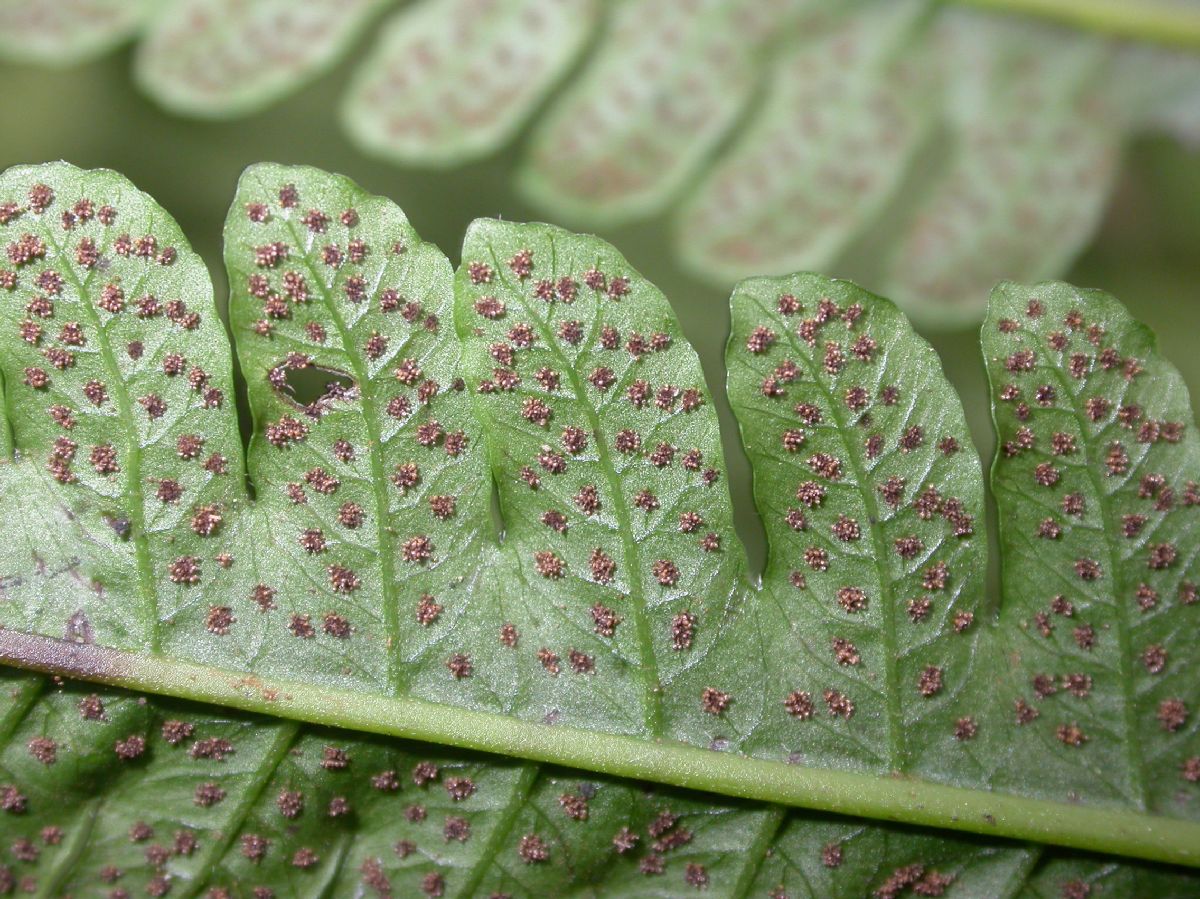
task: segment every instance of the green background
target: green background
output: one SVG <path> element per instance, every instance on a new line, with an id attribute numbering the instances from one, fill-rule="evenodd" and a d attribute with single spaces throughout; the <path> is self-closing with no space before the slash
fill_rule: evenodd
<path id="1" fill-rule="evenodd" d="M 420 234 L 438 244 L 456 265 L 466 224 L 480 215 L 527 221 L 544 218 L 517 195 L 510 182 L 523 142 L 482 163 L 448 171 L 406 169 L 366 157 L 344 138 L 337 111 L 357 54 L 331 73 L 260 115 L 229 122 L 190 121 L 165 113 L 136 91 L 130 76 L 130 54 L 124 51 L 76 68 L 54 70 L 0 64 L 0 167 L 62 158 L 83 167 L 108 167 L 121 171 L 165 206 L 176 217 L 208 264 L 223 308 L 226 283 L 221 260 L 221 226 L 240 171 L 250 163 L 264 160 L 313 165 L 350 176 L 371 191 L 389 196 L 402 206 Z M 1193 392 L 1194 410 L 1200 393 L 1200 149 L 1181 146 L 1164 138 L 1149 138 L 1131 146 L 1099 234 L 1065 279 L 1112 292 L 1158 333 L 1163 351 L 1181 369 Z M 670 247 L 665 218 L 603 232 L 640 271 L 666 291 L 719 399 L 739 527 L 755 561 L 761 561 L 763 540 L 750 500 L 749 474 L 723 394 L 723 350 L 729 326 L 728 290 L 694 280 L 679 268 Z M 986 460 L 993 446 L 977 333 L 973 329 L 927 334 L 941 355 L 949 376 L 962 395 L 974 437 Z"/>

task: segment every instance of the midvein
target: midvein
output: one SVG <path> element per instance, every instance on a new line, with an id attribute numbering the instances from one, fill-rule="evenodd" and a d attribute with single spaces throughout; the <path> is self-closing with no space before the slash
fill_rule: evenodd
<path id="1" fill-rule="evenodd" d="M 76 866 L 91 843 L 92 834 L 104 802 L 104 797 L 97 797 L 85 803 L 83 809 L 75 808 L 74 813 L 75 824 L 71 829 L 65 845 L 57 853 L 47 876 L 42 879 L 36 896 L 49 898 L 63 895 L 62 888 L 72 874 L 76 873 Z"/>
<path id="2" fill-rule="evenodd" d="M 404 670 L 401 663 L 399 615 L 391 532 L 388 525 L 390 518 L 382 436 L 378 425 L 373 387 L 369 373 L 356 352 L 348 327 L 331 293 L 326 287 L 321 274 L 311 263 L 308 254 L 303 253 L 302 263 L 318 286 L 325 306 L 339 335 L 343 350 L 359 388 L 362 415 L 369 445 L 368 454 L 370 464 L 372 493 L 375 506 L 374 520 L 375 524 L 384 628 L 388 643 L 388 684 L 393 695 L 399 695 L 404 689 Z M 304 244 L 289 219 L 286 225 L 294 243 L 300 248 Z"/>
<path id="3" fill-rule="evenodd" d="M 478 857 L 470 869 L 466 881 L 453 895 L 466 898 L 475 896 L 488 869 L 498 854 L 501 846 L 511 833 L 519 813 L 524 807 L 530 792 L 539 774 L 539 765 L 526 763 L 514 784 L 511 794 L 499 818 L 481 849 Z"/>
<path id="4" fill-rule="evenodd" d="M 643 572 L 639 548 L 635 539 L 621 482 L 612 463 L 612 454 L 605 438 L 597 412 L 588 400 L 586 389 L 575 366 L 562 352 L 555 336 L 544 319 L 526 302 L 520 290 L 513 290 L 523 307 L 536 324 L 543 340 L 556 358 L 570 381 L 577 405 L 582 409 L 596 442 L 598 465 L 613 497 L 613 511 L 616 518 L 626 565 L 628 569 L 629 599 L 633 609 L 640 661 L 638 670 L 643 684 L 644 725 L 649 735 L 660 736 L 662 732 L 661 690 L 642 581 Z M 504 269 L 492 250 L 494 270 L 499 272 Z"/>
<path id="5" fill-rule="evenodd" d="M 290 722 L 280 725 L 263 761 L 253 772 L 252 779 L 221 831 L 220 836 L 212 841 L 196 868 L 197 876 L 183 893 L 184 898 L 197 895 L 208 883 L 208 879 L 240 833 L 251 812 L 266 788 L 272 777 L 299 734 L 300 728 L 298 723 Z"/>
<path id="6" fill-rule="evenodd" d="M 61 269 L 76 289 L 80 305 L 94 332 L 100 358 L 105 371 L 123 433 L 126 437 L 126 451 L 123 463 L 125 478 L 123 494 L 128 500 L 127 513 L 130 519 L 142 606 L 139 617 L 145 632 L 140 642 L 153 653 L 159 652 L 160 646 L 157 592 L 146 526 L 141 470 L 142 456 L 138 429 L 133 413 L 130 395 L 108 338 L 106 330 L 88 295 L 86 283 L 79 280 L 68 261 Z M 65 247 L 54 242 L 51 228 L 46 230 L 47 241 L 54 246 L 56 258 L 64 259 Z"/>
<path id="7" fill-rule="evenodd" d="M 883 645 L 883 660 L 885 676 L 884 692 L 888 724 L 888 764 L 893 771 L 904 771 L 907 765 L 904 726 L 899 679 L 898 652 L 895 622 L 895 599 L 891 579 L 886 572 L 880 571 L 879 584 L 881 612 L 880 632 Z M 848 425 L 834 396 L 824 383 L 813 365 L 807 348 L 799 346 L 791 329 L 786 329 L 789 343 L 803 362 L 813 382 L 824 398 L 834 422 L 835 429 L 842 444 L 848 465 L 852 471 L 859 493 L 868 515 L 867 532 L 870 536 L 875 560 L 880 564 L 890 557 L 881 530 L 881 518 L 875 495 L 869 487 L 868 473 L 863 467 L 848 436 Z"/>
<path id="8" fill-rule="evenodd" d="M 786 815 L 785 810 L 779 807 L 772 807 L 764 813 L 762 822 L 752 842 L 744 851 L 745 860 L 742 871 L 731 892 L 731 896 L 744 899 L 750 896 L 759 872 L 776 835 L 784 823 Z"/>
<path id="9" fill-rule="evenodd" d="M 1134 655 L 1132 647 L 1132 634 L 1128 604 L 1122 601 L 1122 597 L 1127 595 L 1121 576 L 1124 569 L 1119 558 L 1116 535 L 1122 532 L 1113 521 L 1103 484 L 1098 476 L 1095 461 L 1092 457 L 1091 441 L 1084 439 L 1081 447 L 1085 462 L 1082 468 L 1095 493 L 1103 526 L 1105 546 L 1108 554 L 1108 567 L 1114 586 L 1113 603 L 1118 645 L 1117 669 L 1122 698 L 1122 722 L 1125 732 L 1124 738 L 1121 742 L 1125 752 L 1130 782 L 1138 808 L 1144 810 L 1147 806 L 1147 792 L 1144 776 L 1144 760 L 1136 711 Z M 1089 423 L 1077 404 L 1078 395 L 1057 366 L 1051 368 L 1052 375 L 1071 399 L 1071 410 L 1081 434 L 1086 438 L 1089 432 Z"/>
<path id="10" fill-rule="evenodd" d="M 1200 823 L 1125 809 L 1036 798 L 976 787 L 959 787 L 891 774 L 870 774 L 836 768 L 813 768 L 722 752 L 674 741 L 527 721 L 504 714 L 443 705 L 407 697 L 392 697 L 324 687 L 298 681 L 249 678 L 242 672 L 0 629 L 0 663 L 138 690 L 197 700 L 269 715 L 421 741 L 446 744 L 630 778 L 849 815 L 1040 842 L 1200 868 Z"/>

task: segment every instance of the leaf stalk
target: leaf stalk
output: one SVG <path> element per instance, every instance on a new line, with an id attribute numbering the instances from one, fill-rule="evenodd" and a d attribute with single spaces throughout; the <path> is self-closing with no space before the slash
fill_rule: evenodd
<path id="1" fill-rule="evenodd" d="M 1029 798 L 891 776 L 790 765 L 664 741 L 648 742 L 641 738 L 517 720 L 505 715 L 451 707 L 417 699 L 385 697 L 290 681 L 270 679 L 218 668 L 0 629 L 0 664 L 308 722 L 495 753 L 744 798 L 856 816 L 1044 843 L 1200 868 L 1200 823 L 1116 809 Z"/>
<path id="2" fill-rule="evenodd" d="M 1200 51 L 1200 11 L 1184 8 L 1182 4 L 1140 0 L 1134 4 L 1127 0 L 947 0 L 953 3 L 1001 12 L 1041 17 L 1067 25 L 1116 37 L 1150 42 Z"/>

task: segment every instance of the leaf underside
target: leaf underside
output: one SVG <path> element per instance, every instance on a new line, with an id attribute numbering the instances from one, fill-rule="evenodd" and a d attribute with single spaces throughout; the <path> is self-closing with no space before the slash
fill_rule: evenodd
<path id="1" fill-rule="evenodd" d="M 97 56 L 132 37 L 144 24 L 155 6 L 150 0 L 63 0 L 51 3 L 29 3 L 22 0 L 4 0 L 0 5 L 0 56 L 6 59 L 50 65 L 71 65 Z"/>
<path id="2" fill-rule="evenodd" d="M 180 0 L 170 4 L 152 21 L 137 49 L 134 72 L 141 88 L 168 109 L 196 117 L 224 117 L 249 114 L 298 89 L 332 65 L 351 48 L 372 17 L 388 0 L 257 0 L 251 4 L 237 0 Z"/>
<path id="3" fill-rule="evenodd" d="M 610 5 L 591 0 L 424 0 L 406 6 L 377 0 L 242 3 L 235 0 L 181 0 L 149 18 L 150 3 L 0 1 L 0 55 L 19 60 L 70 65 L 143 31 L 135 60 L 136 78 L 147 93 L 172 111 L 200 117 L 247 115 L 298 89 L 351 52 L 375 14 L 398 5 L 354 73 L 341 112 L 347 132 L 368 152 L 401 164 L 446 167 L 481 159 L 530 131 L 514 180 L 523 193 L 556 218 L 594 229 L 670 213 L 677 256 L 690 270 L 724 287 L 745 276 L 807 270 L 841 271 L 879 287 L 924 324 L 946 327 L 980 320 L 985 292 L 1001 276 L 1032 282 L 1064 272 L 1095 230 L 1111 188 L 1123 144 L 1145 131 L 1165 131 L 1193 143 L 1200 132 L 1200 74 L 1194 56 L 926 0 L 864 0 L 834 5 L 807 0 L 638 0 Z"/>
<path id="4" fill-rule="evenodd" d="M 592 0 L 424 0 L 394 17 L 358 74 L 344 104 L 343 115 L 347 131 L 365 148 L 402 163 L 448 167 L 486 154 L 509 141 L 577 57 L 599 19 L 600 3 Z"/>
<path id="5" fill-rule="evenodd" d="M 225 232 L 232 327 L 256 429 L 243 463 L 229 353 L 205 269 L 167 214 L 119 175 L 58 165 L 12 169 L 0 178 L 0 353 L 14 461 L 0 466 L 3 627 L 321 687 L 337 703 L 359 695 L 426 700 L 452 721 L 457 707 L 569 728 L 696 746 L 776 762 L 781 784 L 792 770 L 845 770 L 1179 819 L 1194 819 L 1199 765 L 1191 632 L 1197 613 L 1197 443 L 1181 379 L 1114 299 L 1059 284 L 998 287 L 983 335 L 1002 449 L 994 469 L 1005 569 L 1000 609 L 984 600 L 983 480 L 960 407 L 934 353 L 893 305 L 848 283 L 809 275 L 745 281 L 734 293 L 728 388 L 750 458 L 771 552 L 761 585 L 751 585 L 735 533 L 711 395 L 665 298 L 606 243 L 549 226 L 481 220 L 468 231 L 457 276 L 438 249 L 420 240 L 395 204 L 318 170 L 259 164 L 242 177 Z M 764 893 L 785 875 L 770 845 L 798 828 L 797 868 L 851 896 L 889 875 L 883 867 L 845 877 L 817 859 L 832 827 L 850 828 L 897 851 L 942 871 L 941 841 L 829 818 L 731 805 L 737 862 L 719 875 Z M 1018 888 L 1045 869 L 1068 882 L 1078 862 L 1040 862 L 1026 849 L 979 846 L 981 867 Z M 511 798 L 533 784 L 533 767 L 471 760 L 514 816 L 535 814 Z M 266 745 L 244 755 L 258 779 L 226 807 L 253 808 L 277 768 Z M 607 844 L 569 876 L 620 877 Z M 12 787 L 23 790 L 29 739 L 10 738 Z M 248 741 L 273 740 L 292 725 L 243 724 Z M 384 852 L 355 830 L 345 853 Z M 487 850 L 465 879 L 497 877 Z M 16 700 L 15 729 L 43 705 Z M 1140 868 L 1095 863 L 1114 877 L 1140 877 Z M 363 870 L 334 864 L 304 883 Z M 657 814 L 624 798 L 629 815 Z M 393 744 L 354 737 L 383 754 Z"/>
<path id="6" fill-rule="evenodd" d="M 813 15 L 804 39 L 780 53 L 768 75 L 762 105 L 736 137 L 731 150 L 714 165 L 678 215 L 678 240 L 683 259 L 694 269 L 734 280 L 754 271 L 830 268 L 872 220 L 909 167 L 933 124 L 932 77 L 922 56 L 909 57 L 896 51 L 913 37 L 926 8 L 924 2 L 891 3 L 885 14 L 849 17 L 827 9 L 823 18 Z"/>
<path id="7" fill-rule="evenodd" d="M 945 896 L 1058 896 L 1090 888 L 1104 895 L 1188 896 L 1195 883 L 1177 873 L 1030 847 L 989 845 L 981 839 L 760 807 L 675 790 L 655 789 L 594 775 L 295 724 L 81 685 L 60 686 L 9 670 L 0 676 L 0 797 L 4 844 L 0 849 L 0 888 L 47 895 L 262 896 L 352 895 L 540 897 L 549 895 L 688 896 L 858 897 L 940 889 Z"/>
<path id="8" fill-rule="evenodd" d="M 533 134 L 527 161 L 520 174 L 521 187 L 539 204 L 567 220 L 603 224 L 648 216 L 664 208 L 706 161 L 752 95 L 755 86 L 756 52 L 764 37 L 763 22 L 789 15 L 790 0 L 687 3 L 680 0 L 636 0 L 615 7 L 604 41 L 577 80 L 554 105 Z"/>

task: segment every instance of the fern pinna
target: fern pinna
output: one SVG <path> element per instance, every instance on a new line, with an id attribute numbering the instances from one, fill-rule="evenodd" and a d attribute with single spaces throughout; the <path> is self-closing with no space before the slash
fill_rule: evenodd
<path id="1" fill-rule="evenodd" d="M 931 328 L 978 322 L 988 290 L 998 277 L 1037 281 L 1066 271 L 1094 236 L 1117 179 L 1123 150 L 1147 135 L 1170 136 L 1191 146 L 1200 134 L 1200 12 L 1185 0 L 860 0 L 838 3 L 811 0 L 172 0 L 0 0 L 0 62 L 59 68 L 86 63 L 128 43 L 134 79 L 144 95 L 170 113 L 210 121 L 254 116 L 292 95 L 308 126 L 288 132 L 294 153 L 325 154 L 325 143 L 294 144 L 334 130 L 334 109 L 346 136 L 364 153 L 408 169 L 447 169 L 492 157 L 504 179 L 547 216 L 590 229 L 640 221 L 666 222 L 675 258 L 721 290 L 747 275 L 802 269 L 847 272 L 877 285 Z M 339 100 L 308 86 L 339 65 L 350 84 Z M 14 87 L 10 116 L 58 97 Z M 290 128 L 286 118 L 253 120 L 246 130 Z"/>
<path id="2" fill-rule="evenodd" d="M 983 336 L 1001 448 L 991 479 L 1001 519 L 1002 598 L 987 597 L 985 487 L 960 404 L 932 351 L 891 303 L 848 283 L 811 275 L 743 281 L 734 292 L 728 379 L 771 548 L 762 580 L 752 579 L 735 533 L 712 396 L 664 297 L 605 242 L 552 227 L 482 220 L 469 229 L 458 274 L 390 202 L 318 170 L 259 164 L 244 174 L 225 229 L 231 323 L 256 432 L 243 453 L 228 344 L 204 266 L 164 210 L 118 175 L 57 164 L 8 170 L 0 180 L 2 366 L 6 401 L 0 659 L 53 677 L 9 673 L 0 723 L 0 823 L 8 835 L 0 883 L 48 894 L 277 895 L 363 891 L 457 895 L 647 894 L 804 895 L 1189 895 L 1196 883 L 1180 870 L 1043 847 L 1044 843 L 1184 865 L 1200 864 L 1195 798 L 1200 769 L 1191 632 L 1197 612 L 1197 444 L 1185 389 L 1148 334 L 1109 296 L 1056 283 L 996 288 Z M 652 792 L 620 776 L 670 785 Z M 64 815 L 61 794 L 86 811 Z"/>

